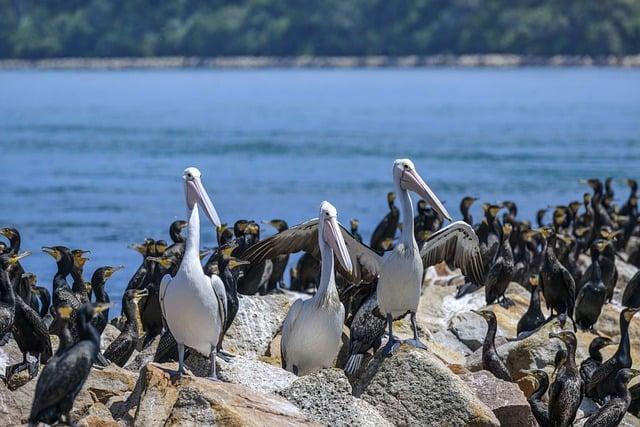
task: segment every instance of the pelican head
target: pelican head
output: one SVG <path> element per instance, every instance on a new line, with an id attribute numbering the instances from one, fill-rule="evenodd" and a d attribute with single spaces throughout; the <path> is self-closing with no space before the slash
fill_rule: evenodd
<path id="1" fill-rule="evenodd" d="M 393 173 L 394 180 L 400 187 L 403 191 L 412 191 L 416 193 L 422 198 L 428 202 L 440 216 L 451 221 L 452 219 L 444 206 L 418 173 L 412 161 L 408 159 L 399 159 L 394 162 Z"/>
<path id="2" fill-rule="evenodd" d="M 320 236 L 333 250 L 338 260 L 345 270 L 350 273 L 353 271 L 353 268 L 350 255 L 338 224 L 337 217 L 337 210 L 332 204 L 326 201 L 323 201 L 320 207 L 319 222 L 319 228 Z"/>
<path id="3" fill-rule="evenodd" d="M 183 174 L 183 178 L 185 185 L 186 202 L 189 210 L 193 210 L 194 206 L 198 203 L 212 223 L 218 228 L 221 224 L 219 217 L 201 181 L 201 173 L 196 167 L 188 167 Z"/>

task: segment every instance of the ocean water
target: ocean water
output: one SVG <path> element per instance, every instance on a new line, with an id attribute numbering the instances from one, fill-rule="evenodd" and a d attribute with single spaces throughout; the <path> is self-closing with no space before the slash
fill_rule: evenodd
<path id="1" fill-rule="evenodd" d="M 626 199 L 628 192 L 621 179 L 630 176 L 640 178 L 640 71 L 621 69 L 528 69 L 324 70 L 213 71 L 207 70 L 93 72 L 89 71 L 0 71 L 0 225 L 16 226 L 23 235 L 23 248 L 35 252 L 23 265 L 37 274 L 41 283 L 50 284 L 56 267 L 52 259 L 40 251 L 40 246 L 60 244 L 92 250 L 85 276 L 101 265 L 127 265 L 107 285 L 115 303 L 141 259 L 125 245 L 149 237 L 168 239 L 169 222 L 186 216 L 181 175 L 186 166 L 197 166 L 223 222 L 231 223 L 240 218 L 262 219 L 283 218 L 292 225 L 316 216 L 321 200 L 330 200 L 337 208 L 342 222 L 357 216 L 365 240 L 387 210 L 385 194 L 392 189 L 391 166 L 395 158 L 410 157 L 418 170 L 455 217 L 459 217 L 458 206 L 463 195 L 475 195 L 484 201 L 513 200 L 519 205 L 521 218 L 532 218 L 538 208 L 579 199 L 588 188 L 577 181 L 581 178 L 613 176 L 618 202 Z M 207 222 L 202 232 L 204 245 L 214 245 L 215 230 Z M 473 207 L 474 218 L 480 218 L 480 205 Z"/>

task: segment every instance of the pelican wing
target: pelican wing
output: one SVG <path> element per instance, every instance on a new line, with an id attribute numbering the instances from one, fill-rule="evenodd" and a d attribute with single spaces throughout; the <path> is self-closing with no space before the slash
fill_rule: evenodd
<path id="1" fill-rule="evenodd" d="M 226 323 L 227 311 L 227 305 L 226 292 L 222 280 L 217 275 L 213 275 L 210 277 L 213 290 L 218 301 L 218 313 L 220 317 L 220 330 L 219 343 L 222 341 L 224 333 L 224 324 Z"/>
<path id="2" fill-rule="evenodd" d="M 436 232 L 430 236 L 424 244 L 421 250 L 421 254 L 425 267 L 433 265 L 443 261 L 447 261 L 451 263 L 456 267 L 460 268 L 463 274 L 469 277 L 475 282 L 479 284 L 483 284 L 484 270 L 479 244 L 479 240 L 472 227 L 462 221 L 457 221 Z"/>
<path id="3" fill-rule="evenodd" d="M 161 280 L 160 287 L 159 298 L 162 314 L 162 319 L 164 328 L 167 329 L 165 318 L 166 316 L 164 303 L 164 299 L 167 289 L 171 282 L 172 278 L 170 274 L 165 274 Z"/>
<path id="4" fill-rule="evenodd" d="M 286 353 L 288 340 L 292 330 L 301 311 L 303 306 L 303 299 L 299 299 L 294 302 L 287 314 L 283 323 L 282 330 L 280 347 L 281 351 L 281 358 L 282 368 L 286 370 Z"/>
<path id="5" fill-rule="evenodd" d="M 281 255 L 304 251 L 312 254 L 316 259 L 320 260 L 320 252 L 318 242 L 318 220 L 314 219 L 297 225 L 261 241 L 252 246 L 243 254 L 243 258 L 253 263 L 259 263 L 268 259 L 273 259 Z M 337 270 L 350 282 L 358 284 L 362 282 L 372 283 L 379 274 L 382 258 L 367 246 L 357 241 L 341 224 L 341 231 L 351 258 L 353 269 L 351 274 L 347 273 L 342 267 L 340 263 L 336 263 Z"/>

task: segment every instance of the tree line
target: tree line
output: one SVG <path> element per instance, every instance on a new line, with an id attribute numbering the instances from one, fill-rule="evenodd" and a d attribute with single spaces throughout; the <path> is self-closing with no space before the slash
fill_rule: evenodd
<path id="1" fill-rule="evenodd" d="M 195 56 L 263 55 L 268 56 L 418 55 L 484 53 L 509 53 L 529 55 L 620 55 L 640 53 L 640 0 L 305 0 L 268 0 L 208 1 L 186 0 L 0 0 L 0 58 Z"/>

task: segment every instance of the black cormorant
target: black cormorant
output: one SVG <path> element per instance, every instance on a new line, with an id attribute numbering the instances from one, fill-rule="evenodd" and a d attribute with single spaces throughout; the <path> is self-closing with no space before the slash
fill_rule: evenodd
<path id="1" fill-rule="evenodd" d="M 371 238 L 370 245 L 371 249 L 380 254 L 384 253 L 385 250 L 382 246 L 382 242 L 386 239 L 394 239 L 398 228 L 399 223 L 400 211 L 395 205 L 395 201 L 396 197 L 395 193 L 391 192 L 387 194 L 387 200 L 390 211 L 375 228 Z"/>
<path id="2" fill-rule="evenodd" d="M 460 211 L 462 215 L 464 221 L 468 223 L 469 225 L 473 226 L 473 218 L 469 211 L 473 203 L 479 199 L 475 197 L 466 196 L 462 199 L 460 205 Z"/>
<path id="3" fill-rule="evenodd" d="M 631 199 L 634 198 L 637 200 L 637 195 L 638 185 L 636 180 L 632 179 L 625 179 L 626 183 L 630 189 L 630 193 L 627 202 L 620 208 L 619 215 L 625 216 L 630 214 L 631 210 L 635 208 L 635 206 L 631 204 Z"/>
<path id="4" fill-rule="evenodd" d="M 364 356 L 371 348 L 375 354 L 381 345 L 382 337 L 385 331 L 385 317 L 379 311 L 376 292 L 372 292 L 359 308 L 354 316 L 350 326 L 349 357 L 344 368 L 347 375 L 354 375 L 360 368 Z"/>
<path id="5" fill-rule="evenodd" d="M 549 338 L 557 338 L 565 343 L 567 351 L 567 357 L 563 367 L 556 376 L 555 380 L 551 385 L 549 392 L 549 418 L 551 426 L 566 427 L 571 426 L 575 419 L 579 407 L 583 399 L 585 387 L 576 365 L 575 356 L 577 344 L 577 339 L 574 333 L 569 331 L 562 331 L 562 332 L 549 334 Z"/>
<path id="6" fill-rule="evenodd" d="M 71 288 L 76 297 L 81 304 L 89 301 L 91 296 L 91 291 L 89 286 L 87 286 L 83 275 L 84 267 L 89 258 L 84 255 L 90 251 L 78 249 L 73 249 L 71 252 L 73 263 L 71 274 L 73 280 Z"/>
<path id="7" fill-rule="evenodd" d="M 96 269 L 92 276 L 91 282 L 91 286 L 95 295 L 95 302 L 101 304 L 106 304 L 108 307 L 110 303 L 110 299 L 108 294 L 105 290 L 105 283 L 114 273 L 124 268 L 124 266 L 105 266 Z M 91 321 L 93 325 L 100 334 L 103 332 L 108 322 L 109 312 L 108 308 L 107 309 L 102 312 L 95 315 Z"/>
<path id="8" fill-rule="evenodd" d="M 613 427 L 618 426 L 624 417 L 630 405 L 632 397 L 630 392 L 627 387 L 629 382 L 635 377 L 640 375 L 640 370 L 624 368 L 617 372 L 614 381 L 615 392 L 611 396 L 609 400 L 595 413 L 584 423 L 583 427 Z"/>
<path id="9" fill-rule="evenodd" d="M 638 271 L 631 279 L 626 286 L 622 298 L 622 305 L 628 307 L 634 307 L 632 308 L 640 307 L 640 271 Z"/>
<path id="10" fill-rule="evenodd" d="M 548 404 L 543 400 L 549 386 L 549 378 L 547 373 L 543 370 L 535 369 L 537 370 L 525 371 L 523 373 L 531 375 L 536 379 L 537 387 L 528 399 L 529 404 L 533 414 L 540 427 L 547 427 L 550 425 L 549 420 Z"/>
<path id="11" fill-rule="evenodd" d="M 481 316 L 486 320 L 488 328 L 484 341 L 482 349 L 482 355 L 483 369 L 487 370 L 492 373 L 496 377 L 505 381 L 513 382 L 511 375 L 504 363 L 499 356 L 495 348 L 495 337 L 497 329 L 497 320 L 493 311 L 487 310 L 481 310 L 479 311 L 471 310 L 475 313 Z"/>
<path id="12" fill-rule="evenodd" d="M 132 289 L 125 292 L 125 299 L 126 303 L 125 310 L 126 321 L 121 333 L 107 348 L 104 352 L 104 357 L 122 368 L 126 364 L 136 348 L 139 340 L 143 333 L 142 324 L 138 304 L 141 298 L 148 295 L 148 289 L 137 290 Z"/>
<path id="13" fill-rule="evenodd" d="M 538 285 L 538 275 L 533 275 L 529 277 L 529 283 L 531 287 L 531 293 L 529 305 L 527 310 L 517 324 L 517 334 L 519 335 L 524 332 L 528 332 L 536 330 L 540 326 L 545 323 L 545 317 L 540 308 L 540 288 Z"/>
<path id="14" fill-rule="evenodd" d="M 71 424 L 70 413 L 75 399 L 80 391 L 89 374 L 99 352 L 100 344 L 100 336 L 90 322 L 94 314 L 99 312 L 106 308 L 102 306 L 94 307 L 90 304 L 84 304 L 79 310 L 77 317 L 79 322 L 80 340 L 50 361 L 43 370 L 38 380 L 29 419 L 29 425 L 36 425 L 40 422 L 51 424 L 61 422 Z"/>
<path id="15" fill-rule="evenodd" d="M 284 275 L 289 259 L 289 254 L 284 254 L 272 259 L 273 268 L 267 287 L 266 291 L 270 292 L 275 289 L 284 287 Z M 273 219 L 264 223 L 266 223 L 274 227 L 277 231 L 279 233 L 288 229 L 288 225 L 287 222 L 281 219 Z"/>
<path id="16" fill-rule="evenodd" d="M 589 357 L 583 360 L 580 367 L 580 374 L 585 384 L 588 384 L 595 370 L 602 364 L 603 358 L 600 352 L 601 349 L 614 343 L 610 338 L 598 336 L 592 340 L 589 346 Z"/>
<path id="17" fill-rule="evenodd" d="M 640 309 L 636 308 L 624 308 L 620 314 L 620 342 L 616 353 L 609 359 L 601 364 L 594 372 L 586 388 L 587 395 L 598 400 L 602 400 L 607 396 L 615 393 L 615 374 L 621 369 L 626 368 L 630 368 L 632 364 L 631 353 L 631 347 L 628 328 L 633 317 Z"/>
<path id="18" fill-rule="evenodd" d="M 6 337 L 11 331 L 14 322 L 15 312 L 16 298 L 10 277 L 11 270 L 17 261 L 17 256 L 9 253 L 0 255 L 0 344 L 4 344 L 6 341 Z"/>
<path id="19" fill-rule="evenodd" d="M 578 293 L 575 306 L 575 321 L 581 328 L 590 330 L 597 321 L 600 315 L 603 306 L 606 300 L 607 291 L 602 279 L 602 275 L 599 258 L 601 252 L 608 243 L 603 240 L 598 240 L 592 244 L 591 251 L 591 262 L 589 280 L 583 284 Z"/>
<path id="20" fill-rule="evenodd" d="M 362 237 L 358 230 L 359 226 L 359 220 L 353 217 L 350 221 L 350 232 L 353 237 L 359 242 L 362 243 L 363 241 Z"/>
<path id="21" fill-rule="evenodd" d="M 487 304 L 491 304 L 497 301 L 506 308 L 514 304 L 504 296 L 506 290 L 513 277 L 514 271 L 514 260 L 511 245 L 509 241 L 512 229 L 511 223 L 503 225 L 502 241 L 500 247 L 486 277 L 485 284 L 485 295 Z"/>

